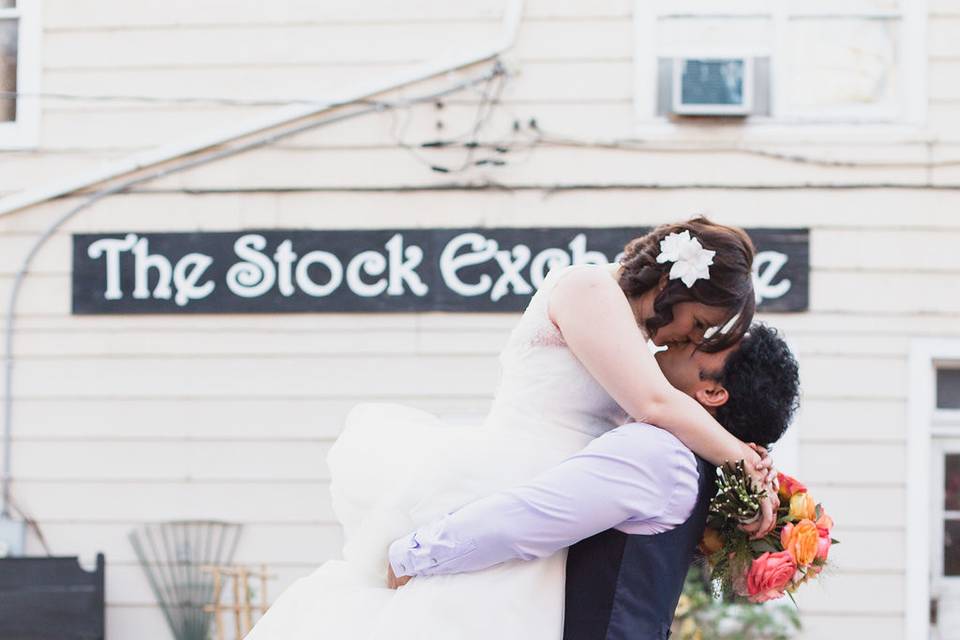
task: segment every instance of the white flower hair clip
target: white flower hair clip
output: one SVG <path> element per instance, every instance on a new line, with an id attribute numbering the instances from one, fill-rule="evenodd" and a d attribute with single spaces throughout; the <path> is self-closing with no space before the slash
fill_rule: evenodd
<path id="1" fill-rule="evenodd" d="M 698 279 L 709 279 L 709 266 L 713 264 L 713 258 L 716 252 L 704 249 L 697 238 L 691 236 L 688 230 L 678 233 L 672 233 L 666 236 L 660 243 L 661 252 L 657 257 L 657 263 L 673 262 L 669 275 L 669 279 L 679 279 L 690 289 Z"/>

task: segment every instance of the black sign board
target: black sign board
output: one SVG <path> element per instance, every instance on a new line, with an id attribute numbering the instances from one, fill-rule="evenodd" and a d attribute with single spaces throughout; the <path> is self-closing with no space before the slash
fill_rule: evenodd
<path id="1" fill-rule="evenodd" d="M 648 229 L 621 227 L 609 228 L 467 228 L 343 230 L 248 230 L 232 232 L 78 234 L 73 236 L 73 313 L 80 314 L 170 313 L 399 312 L 429 311 L 502 312 L 522 310 L 551 268 L 568 264 L 615 261 L 626 243 Z M 800 311 L 808 308 L 809 234 L 807 229 L 748 229 L 758 249 L 755 277 L 761 311 Z"/>
<path id="2" fill-rule="evenodd" d="M 35 640 L 102 640 L 105 633 L 104 605 L 105 599 L 105 560 L 103 554 L 97 554 L 95 571 L 89 572 L 81 568 L 76 557 L 16 557 L 0 559 L 0 638 L 15 638 Z"/>

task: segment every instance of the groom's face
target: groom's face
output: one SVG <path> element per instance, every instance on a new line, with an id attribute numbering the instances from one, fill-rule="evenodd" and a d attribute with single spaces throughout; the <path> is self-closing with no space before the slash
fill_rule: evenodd
<path id="1" fill-rule="evenodd" d="M 707 353 L 697 350 L 693 342 L 671 346 L 665 351 L 658 352 L 655 356 L 664 375 L 674 387 L 696 399 L 709 410 L 726 403 L 728 393 L 716 379 L 722 371 L 728 356 L 736 349 L 738 344 L 717 353 Z"/>

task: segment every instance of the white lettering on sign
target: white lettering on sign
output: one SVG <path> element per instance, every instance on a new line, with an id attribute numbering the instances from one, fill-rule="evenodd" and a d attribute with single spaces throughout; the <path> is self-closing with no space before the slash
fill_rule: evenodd
<path id="1" fill-rule="evenodd" d="M 421 247 L 413 245 L 403 249 L 403 237 L 398 232 L 385 244 L 388 251 L 390 269 L 389 274 L 389 286 L 386 292 L 390 295 L 402 295 L 404 291 L 404 283 L 406 283 L 414 294 L 423 297 L 428 291 L 428 287 L 414 270 L 423 260 L 423 251 Z"/>
<path id="2" fill-rule="evenodd" d="M 163 299 L 169 299 L 172 294 L 170 285 L 172 278 L 172 266 L 169 260 L 162 255 L 149 253 L 149 246 L 147 238 L 139 238 L 133 247 L 132 252 L 135 257 L 135 285 L 133 293 L 133 297 L 137 299 L 145 299 L 150 297 L 151 293 L 148 286 L 150 268 L 156 268 L 158 272 L 158 281 L 152 293 L 154 298 Z"/>
<path id="3" fill-rule="evenodd" d="M 173 277 L 176 291 L 174 299 L 178 306 L 184 306 L 191 300 L 203 299 L 211 294 L 215 287 L 215 283 L 211 280 L 201 285 L 196 284 L 205 271 L 213 262 L 212 257 L 198 253 L 189 253 L 181 258 L 175 265 Z"/>
<path id="4" fill-rule="evenodd" d="M 449 241 L 443 250 L 440 257 L 440 270 L 444 283 L 452 290 L 461 295 L 470 297 L 485 294 L 490 288 L 493 281 L 489 275 L 483 273 L 477 283 L 471 284 L 462 281 L 457 272 L 465 267 L 484 263 L 496 254 L 499 244 L 493 240 L 489 240 L 480 234 L 471 232 L 458 235 Z M 456 255 L 460 249 L 469 245 L 471 251 L 460 255 Z"/>
<path id="5" fill-rule="evenodd" d="M 792 285 L 791 281 L 787 278 L 775 283 L 774 281 L 788 260 L 788 255 L 775 251 L 762 251 L 757 253 L 753 265 L 754 283 L 757 305 L 764 300 L 775 299 L 786 295 Z"/>
<path id="6" fill-rule="evenodd" d="M 130 250 L 134 257 L 135 286 L 131 296 L 136 299 L 170 299 L 172 294 L 177 305 L 184 306 L 191 300 L 205 298 L 215 289 L 215 282 L 197 283 L 214 260 L 205 254 L 191 253 L 184 256 L 174 265 L 165 256 L 150 253 L 148 238 L 138 238 L 135 234 L 127 234 L 124 239 L 101 239 L 88 246 L 88 257 L 95 259 L 106 253 L 106 283 L 104 299 L 117 300 L 124 298 L 120 280 L 120 253 Z M 151 268 L 156 269 L 158 276 L 156 285 L 151 292 L 148 283 Z M 174 296 L 170 283 L 177 292 Z"/>
<path id="7" fill-rule="evenodd" d="M 124 239 L 104 238 L 91 243 L 87 250 L 88 256 L 92 259 L 97 259 L 102 255 L 106 254 L 106 278 L 105 299 L 112 300 L 123 299 L 123 294 L 120 283 L 120 253 L 131 249 L 137 240 L 137 236 L 133 234 L 127 234 Z"/>
<path id="8" fill-rule="evenodd" d="M 330 251 L 313 250 L 301 256 L 295 251 L 291 238 L 280 241 L 272 255 L 265 252 L 269 241 L 261 233 L 246 233 L 232 243 L 237 260 L 225 272 L 226 288 L 241 298 L 259 298 L 275 290 L 287 299 L 300 293 L 313 297 L 328 297 L 345 285 L 352 294 L 364 298 L 411 295 L 422 297 L 431 289 L 417 271 L 426 257 L 422 246 L 407 243 L 409 236 L 395 232 L 380 251 L 360 248 L 349 260 Z M 529 296 L 537 290 L 551 270 L 573 264 L 607 264 L 607 257 L 602 251 L 588 250 L 586 233 L 578 233 L 565 247 L 548 246 L 535 254 L 528 243 L 503 244 L 476 231 L 465 231 L 448 240 L 437 259 L 442 285 L 462 297 L 488 296 L 495 303 L 510 295 Z M 104 300 L 120 300 L 124 298 L 121 256 L 128 251 L 132 260 L 133 299 L 171 300 L 181 307 L 210 296 L 216 286 L 213 280 L 203 280 L 215 259 L 202 253 L 189 253 L 175 261 L 159 253 L 151 253 L 149 238 L 130 233 L 121 238 L 102 238 L 92 242 L 85 251 L 90 259 L 104 258 L 105 272 Z M 752 269 L 758 303 L 787 296 L 794 284 L 782 274 L 788 262 L 788 254 L 770 250 L 758 252 Z"/>
<path id="9" fill-rule="evenodd" d="M 347 272 L 347 286 L 358 295 L 365 297 L 374 297 L 381 294 L 388 287 L 386 278 L 381 278 L 374 283 L 365 283 L 360 276 L 361 269 L 369 275 L 374 276 L 382 275 L 387 267 L 387 259 L 381 254 L 375 251 L 365 251 L 358 254 L 348 263 Z"/>
<path id="10" fill-rule="evenodd" d="M 515 294 L 526 295 L 533 293 L 533 288 L 521 275 L 522 270 L 530 260 L 531 250 L 525 245 L 520 244 L 514 247 L 512 251 L 501 250 L 496 252 L 495 257 L 498 264 L 503 272 L 494 285 L 491 294 L 491 299 L 495 302 L 508 293 L 508 288 L 512 286 Z"/>
<path id="11" fill-rule="evenodd" d="M 272 261 L 261 252 L 266 246 L 266 240 L 263 236 L 256 234 L 247 234 L 237 239 L 234 244 L 234 251 L 236 255 L 244 260 L 231 266 L 226 275 L 228 288 L 238 296 L 249 298 L 261 296 L 273 287 L 276 279 L 276 270 Z"/>

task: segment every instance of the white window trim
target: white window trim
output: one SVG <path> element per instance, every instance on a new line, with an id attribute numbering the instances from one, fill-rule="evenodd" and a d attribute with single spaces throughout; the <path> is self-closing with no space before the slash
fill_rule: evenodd
<path id="1" fill-rule="evenodd" d="M 930 135 L 926 128 L 927 110 L 927 61 L 926 56 L 927 0 L 901 0 L 901 11 L 894 13 L 878 11 L 870 14 L 876 17 L 900 17 L 903 46 L 897 73 L 902 80 L 904 96 L 900 116 L 894 120 L 889 119 L 890 113 L 869 105 L 861 108 L 849 108 L 832 112 L 825 111 L 815 117 L 790 119 L 789 113 L 775 118 L 752 117 L 736 130 L 737 139 L 745 141 L 798 141 L 853 142 L 860 140 L 889 143 L 926 141 Z M 666 140 L 681 137 L 687 126 L 656 115 L 656 103 L 651 92 L 657 89 L 657 59 L 659 55 L 674 55 L 675 51 L 657 52 L 657 22 L 661 14 L 649 0 L 634 0 L 634 109 L 636 121 L 635 134 L 645 139 Z M 764 2 L 732 2 L 720 12 L 724 15 L 754 16 L 763 13 L 769 15 L 776 30 L 783 32 L 786 17 L 783 0 L 778 0 L 772 9 L 765 9 Z M 780 93 L 775 83 L 784 73 L 782 56 L 774 56 L 771 52 L 739 51 L 727 55 L 771 55 L 771 100 L 775 101 Z M 702 4 L 675 0 L 669 4 L 669 14 L 703 13 Z M 793 11 L 796 16 L 823 15 L 849 18 L 850 11 Z"/>
<path id="2" fill-rule="evenodd" d="M 27 97 L 19 97 L 17 101 L 15 122 L 0 122 L 0 150 L 18 150 L 35 148 L 39 142 L 39 129 L 41 101 L 36 95 L 40 91 L 41 71 L 41 50 L 42 28 L 41 0 L 19 0 L 17 9 L 0 9 L 0 18 L 9 17 L 18 17 L 17 88 L 18 93 L 31 94 Z"/>
<path id="3" fill-rule="evenodd" d="M 960 363 L 960 338 L 946 339 L 914 339 L 911 343 L 908 371 L 909 379 L 907 439 L 906 550 L 905 629 L 907 638 L 928 638 L 930 634 L 929 613 L 931 591 L 930 586 L 931 545 L 932 541 L 931 521 L 933 510 L 931 490 L 932 448 L 936 425 L 949 421 L 955 423 L 960 417 L 960 412 L 936 410 L 936 370 L 939 365 Z"/>

